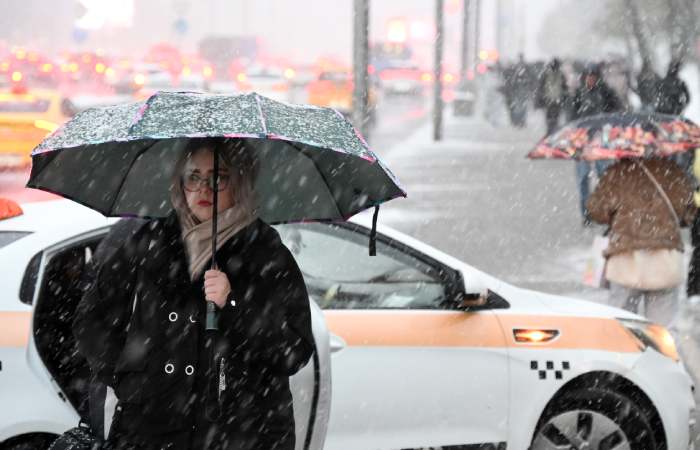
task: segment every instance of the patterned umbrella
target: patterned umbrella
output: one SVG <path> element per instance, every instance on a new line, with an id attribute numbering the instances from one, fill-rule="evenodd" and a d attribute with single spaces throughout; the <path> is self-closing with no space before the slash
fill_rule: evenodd
<path id="1" fill-rule="evenodd" d="M 47 137 L 32 153 L 33 166 L 27 186 L 55 193 L 78 202 L 109 216 L 165 217 L 172 211 L 169 194 L 172 172 L 180 151 L 190 138 L 213 137 L 239 139 L 254 150 L 260 163 L 260 172 L 256 187 L 260 218 L 271 224 L 300 221 L 343 220 L 365 209 L 406 194 L 394 176 L 346 119 L 333 109 L 276 102 L 255 93 L 235 96 L 177 92 L 157 92 L 146 101 L 85 110 Z"/>
<path id="2" fill-rule="evenodd" d="M 553 134 L 542 139 L 527 156 L 532 159 L 571 159 L 594 160 L 662 156 L 669 156 L 700 147 L 700 127 L 689 120 L 682 117 L 652 113 L 611 113 L 588 117 L 571 122 L 558 130 Z"/>

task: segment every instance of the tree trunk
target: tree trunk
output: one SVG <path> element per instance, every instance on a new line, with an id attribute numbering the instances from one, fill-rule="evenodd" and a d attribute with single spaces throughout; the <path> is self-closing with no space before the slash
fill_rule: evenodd
<path id="1" fill-rule="evenodd" d="M 625 5 L 631 16 L 632 31 L 638 46 L 640 55 L 644 64 L 646 64 L 653 68 L 654 66 L 654 59 L 644 32 L 638 8 L 638 3 L 634 0 L 625 0 Z"/>
<path id="2" fill-rule="evenodd" d="M 696 9 L 697 0 L 669 0 L 669 28 L 671 57 L 671 61 L 685 62 L 691 54 L 691 50 L 694 48 L 697 37 L 697 32 L 695 27 Z"/>

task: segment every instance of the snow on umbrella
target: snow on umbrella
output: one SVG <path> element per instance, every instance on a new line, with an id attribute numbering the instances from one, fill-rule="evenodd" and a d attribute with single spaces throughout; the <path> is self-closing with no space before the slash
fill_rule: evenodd
<path id="1" fill-rule="evenodd" d="M 653 113 L 609 113 L 579 119 L 564 126 L 551 135 L 544 137 L 527 156 L 532 159 L 570 159 L 593 160 L 647 157 L 665 157 L 700 147 L 700 127 L 683 117 Z"/>

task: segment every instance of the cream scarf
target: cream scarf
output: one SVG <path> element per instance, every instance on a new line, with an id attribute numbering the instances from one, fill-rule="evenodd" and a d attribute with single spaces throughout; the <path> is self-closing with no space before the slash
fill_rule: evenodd
<path id="1" fill-rule="evenodd" d="M 180 219 L 182 236 L 186 251 L 190 276 L 193 281 L 199 278 L 206 268 L 208 262 L 212 256 L 212 220 L 201 222 L 185 207 L 186 211 L 178 210 L 178 215 Z M 255 216 L 248 211 L 234 206 L 218 213 L 217 236 L 217 251 L 232 237 L 255 220 Z"/>

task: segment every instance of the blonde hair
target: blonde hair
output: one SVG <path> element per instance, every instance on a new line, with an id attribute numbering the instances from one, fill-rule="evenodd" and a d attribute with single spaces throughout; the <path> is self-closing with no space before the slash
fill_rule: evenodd
<path id="1" fill-rule="evenodd" d="M 175 166 L 171 184 L 171 201 L 175 210 L 180 217 L 182 224 L 198 223 L 187 204 L 183 186 L 183 179 L 187 163 L 195 153 L 202 150 L 217 151 L 219 156 L 220 169 L 227 169 L 230 177 L 228 188 L 233 200 L 233 208 L 241 208 L 252 216 L 257 216 L 257 200 L 255 194 L 255 185 L 259 171 L 259 164 L 258 160 L 242 139 L 208 138 L 194 138 L 189 140 Z"/>

